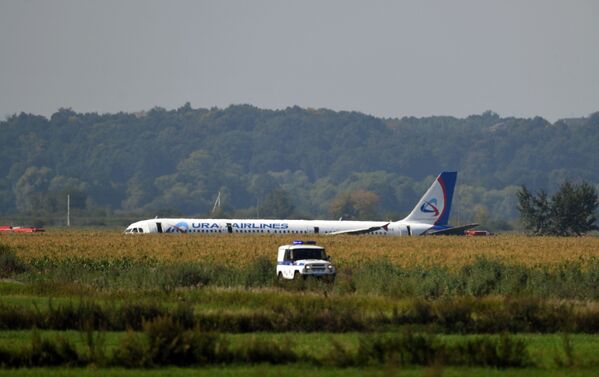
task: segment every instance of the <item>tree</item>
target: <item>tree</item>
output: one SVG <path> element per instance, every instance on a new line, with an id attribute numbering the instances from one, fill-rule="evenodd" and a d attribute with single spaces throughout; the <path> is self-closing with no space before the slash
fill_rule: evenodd
<path id="1" fill-rule="evenodd" d="M 347 192 L 342 192 L 337 195 L 331 202 L 329 210 L 332 215 L 337 218 L 353 219 L 356 215 L 356 211 L 352 203 L 351 193 Z"/>
<path id="2" fill-rule="evenodd" d="M 548 198 L 546 192 L 542 190 L 539 191 L 538 196 L 533 194 L 523 185 L 517 193 L 518 201 L 518 210 L 520 213 L 521 220 L 525 228 L 530 231 L 535 235 L 541 235 L 550 234 L 550 207 Z"/>
<path id="3" fill-rule="evenodd" d="M 479 224 L 487 225 L 489 221 L 489 215 L 487 207 L 481 204 L 478 204 L 474 206 L 474 222 L 478 223 Z"/>
<path id="4" fill-rule="evenodd" d="M 358 190 L 351 192 L 343 192 L 337 195 L 330 204 L 330 212 L 335 217 L 342 217 L 346 219 L 360 219 L 364 220 L 369 219 L 371 220 L 377 216 L 377 211 L 379 200 L 379 198 L 377 194 L 373 192 L 364 190 Z"/>
<path id="5" fill-rule="evenodd" d="M 288 192 L 283 189 L 276 189 L 266 196 L 265 200 L 260 204 L 259 209 L 260 216 L 264 218 L 275 218 L 282 219 L 290 217 L 293 213 L 295 209 Z"/>
<path id="6" fill-rule="evenodd" d="M 594 224 L 596 220 L 595 212 L 599 204 L 597 193 L 592 185 L 584 182 L 578 186 L 566 181 L 552 199 L 552 213 L 554 233 L 560 235 L 565 236 L 574 234 L 581 235 L 597 228 Z"/>
<path id="7" fill-rule="evenodd" d="M 48 188 L 50 182 L 51 172 L 49 168 L 45 167 L 37 168 L 39 167 L 32 166 L 27 169 L 17 182 L 15 188 L 15 192 L 17 208 L 22 212 L 33 211 L 42 208 L 44 204 L 44 201 Z"/>
<path id="8" fill-rule="evenodd" d="M 594 187 L 585 182 L 578 185 L 566 181 L 554 195 L 549 199 L 547 194 L 541 189 L 537 195 L 532 194 L 524 185 L 518 193 L 518 208 L 524 227 L 536 235 L 557 235 L 562 236 L 581 235 L 598 228 L 595 226 L 596 218 L 595 213 L 599 204 L 598 196 Z"/>

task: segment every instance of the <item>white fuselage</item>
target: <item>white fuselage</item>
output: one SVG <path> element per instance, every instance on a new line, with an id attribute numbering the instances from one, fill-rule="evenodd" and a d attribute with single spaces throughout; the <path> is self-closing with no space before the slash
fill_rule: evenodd
<path id="1" fill-rule="evenodd" d="M 132 224 L 127 228 L 126 233 L 181 233 L 204 234 L 340 234 L 358 229 L 379 228 L 365 233 L 376 235 L 395 236 L 412 235 L 419 235 L 430 229 L 433 225 L 414 222 L 399 221 L 395 222 L 369 221 L 302 220 L 240 219 L 183 219 L 161 218 L 140 221 Z"/>

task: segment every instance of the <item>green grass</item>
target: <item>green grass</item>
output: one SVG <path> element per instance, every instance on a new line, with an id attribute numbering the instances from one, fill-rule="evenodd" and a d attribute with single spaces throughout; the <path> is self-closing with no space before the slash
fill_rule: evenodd
<path id="1" fill-rule="evenodd" d="M 180 266 L 171 270 L 162 265 L 150 278 L 144 273 L 155 267 L 142 266 L 138 269 L 98 268 L 90 272 L 75 262 L 73 271 L 67 264 L 46 274 L 41 270 L 13 276 L 9 279 L 0 281 L 0 302 L 5 305 L 26 308 L 42 313 L 61 306 L 76 306 L 81 303 L 96 304 L 112 314 L 121 312 L 123 304 L 146 303 L 170 310 L 178 306 L 193 308 L 193 316 L 212 315 L 217 318 L 233 314 L 255 318 L 264 313 L 275 313 L 284 319 L 300 326 L 290 328 L 308 331 L 301 320 L 311 315 L 327 313 L 347 324 L 351 313 L 358 313 L 360 321 L 370 324 L 378 318 L 392 319 L 394 313 L 416 321 L 388 322 L 382 321 L 375 327 L 354 327 L 340 331 L 365 331 L 344 333 L 322 332 L 289 332 L 289 328 L 280 328 L 280 332 L 231 333 L 230 321 L 217 329 L 232 349 L 243 350 L 257 339 L 291 345 L 294 354 L 310 356 L 302 360 L 321 358 L 333 350 L 336 343 L 351 351 L 356 351 L 362 337 L 402 330 L 426 316 L 438 315 L 450 325 L 429 322 L 411 328 L 426 331 L 444 331 L 452 334 L 437 334 L 438 340 L 446 344 L 456 344 L 480 336 L 475 334 L 459 335 L 460 331 L 485 332 L 502 331 L 477 328 L 468 330 L 460 328 L 460 320 L 492 314 L 489 323 L 526 323 L 556 313 L 569 320 L 587 309 L 588 317 L 579 322 L 595 324 L 597 312 L 596 290 L 588 282 L 598 276 L 586 271 L 564 269 L 566 280 L 545 280 L 536 270 L 480 261 L 469 266 L 470 270 L 451 276 L 442 271 L 436 274 L 427 270 L 400 270 L 382 261 L 365 266 L 363 271 L 354 270 L 353 282 L 363 289 L 339 289 L 353 281 L 340 279 L 335 290 L 319 287 L 303 290 L 296 287 L 282 287 L 269 283 L 245 286 L 240 283 L 228 289 L 226 284 L 164 286 L 164 281 L 157 278 L 162 270 L 177 276 L 186 271 Z M 598 334 L 575 333 L 566 338 L 562 334 L 550 333 L 567 327 L 539 329 L 526 327 L 510 328 L 514 331 L 549 331 L 545 334 L 516 333 L 509 336 L 525 340 L 534 368 L 498 370 L 491 368 L 396 368 L 385 366 L 378 368 L 320 368 L 300 363 L 285 366 L 253 365 L 232 365 L 204 368 L 162 368 L 145 370 L 44 368 L 34 369 L 0 370 L 0 376 L 160 376 L 285 376 L 328 375 L 359 376 L 584 376 L 599 375 L 599 326 L 588 326 Z M 31 342 L 33 329 L 8 331 L 0 329 L 0 347 L 7 349 L 27 347 Z M 77 331 L 37 330 L 43 338 L 66 337 L 81 353 L 86 351 L 86 333 Z M 121 344 L 126 332 L 95 332 L 95 338 L 109 354 Z M 579 290 L 579 294 L 570 296 L 585 299 L 551 300 L 561 294 L 544 297 L 541 293 L 552 289 L 549 283 L 563 285 L 562 289 L 567 291 L 571 286 Z M 512 272 L 521 272 L 521 276 L 529 277 L 526 288 L 512 289 L 510 284 L 522 281 Z M 414 282 L 413 292 L 396 293 L 395 288 Z M 509 293 L 526 293 L 529 288 L 539 289 L 531 299 L 526 295 L 520 297 Z M 559 314 L 555 308 L 562 303 L 575 309 Z M 318 317 L 314 331 L 329 317 Z M 436 294 L 439 289 L 460 294 Z M 459 288 L 461 283 L 468 284 L 468 289 Z M 71 316 L 63 323 L 74 323 Z M 576 279 L 580 274 L 589 281 Z M 266 326 L 252 331 L 275 328 Z M 134 283 L 118 285 L 130 279 Z M 387 286 L 385 282 L 394 282 L 394 286 Z M 599 273 L 599 262 L 594 273 Z"/>
<path id="2" fill-rule="evenodd" d="M 203 376 L 230 377 L 237 376 L 260 377 L 296 376 L 300 377 L 311 376 L 341 376 L 345 377 L 362 376 L 370 376 L 374 377 L 383 376 L 420 377 L 424 376 L 465 377 L 477 377 L 481 376 L 500 377 L 572 377 L 595 376 L 599 375 L 599 368 L 587 369 L 567 369 L 551 370 L 534 368 L 520 369 L 505 369 L 505 370 L 477 368 L 396 368 L 391 367 L 379 368 L 322 368 L 300 365 L 272 366 L 268 365 L 252 366 L 213 367 L 205 368 L 164 368 L 151 370 L 101 369 L 86 368 L 82 369 L 54 368 L 25 369 L 11 370 L 0 370 L 0 377 L 31 377 L 35 376 L 54 377 L 94 377 L 98 376 L 115 377 L 155 377 L 170 376 L 174 377 Z"/>
<path id="3" fill-rule="evenodd" d="M 256 333 L 254 334 L 231 334 L 227 336 L 233 344 L 241 344 L 248 341 L 252 337 L 282 341 L 290 341 L 295 344 L 294 350 L 308 355 L 317 356 L 329 352 L 332 348 L 331 340 L 334 340 L 353 350 L 357 349 L 361 333 L 346 333 L 342 334 L 324 333 Z M 524 339 L 528 344 L 528 349 L 534 364 L 544 368 L 557 368 L 555 361 L 556 357 L 565 359 L 563 348 L 563 334 L 514 334 L 514 338 Z M 573 348 L 575 362 L 581 367 L 599 367 L 599 335 L 579 334 L 569 334 Z M 449 344 L 473 338 L 478 335 L 436 335 L 440 340 Z M 498 337 L 500 335 L 492 335 Z"/>
<path id="4" fill-rule="evenodd" d="M 52 338 L 60 336 L 70 341 L 80 350 L 86 347 L 86 339 L 87 333 L 73 330 L 62 331 L 52 330 L 13 330 L 11 331 L 0 331 L 0 347 L 6 348 L 23 347 L 30 345 L 33 331 L 37 331 L 43 338 Z M 126 333 L 124 332 L 93 332 L 94 338 L 98 339 L 102 339 L 104 345 L 107 351 L 109 352 L 117 346 Z"/>
<path id="5" fill-rule="evenodd" d="M 318 357 L 331 351 L 333 347 L 331 341 L 336 341 L 351 350 L 356 350 L 362 333 L 251 333 L 249 334 L 228 334 L 224 335 L 233 348 L 240 348 L 254 339 L 275 341 L 280 343 L 289 342 L 293 345 L 293 350 L 298 353 Z M 557 368 L 556 359 L 567 361 L 564 352 L 564 339 L 562 334 L 515 334 L 514 338 L 524 339 L 528 344 L 528 349 L 534 364 L 540 368 L 553 369 Z M 569 334 L 572 346 L 574 366 L 584 368 L 599 367 L 599 335 L 579 334 Z M 27 346 L 30 342 L 33 330 L 23 330 L 19 331 L 0 331 L 0 347 L 6 348 L 21 347 Z M 78 331 L 70 331 L 36 330 L 42 337 L 49 338 L 61 336 L 69 340 L 80 350 L 86 348 L 86 334 Z M 108 353 L 118 346 L 121 340 L 125 336 L 126 332 L 105 332 L 95 333 L 96 337 L 102 339 Z M 478 335 L 438 335 L 439 340 L 449 344 L 467 340 Z"/>
<path id="6" fill-rule="evenodd" d="M 167 292 L 155 289 L 149 290 L 97 290 L 81 285 L 64 285 L 52 288 L 44 287 L 51 292 L 40 292 L 42 283 L 22 284 L 11 282 L 0 281 L 0 294 L 3 303 L 42 308 L 47 308 L 50 297 L 55 304 L 73 302 L 81 299 L 92 300 L 99 303 L 106 302 L 115 303 L 134 300 L 138 301 L 146 299 L 154 301 L 159 299 L 164 306 L 174 305 L 178 302 L 184 301 L 198 310 L 228 311 L 232 312 L 277 307 L 297 301 L 297 296 L 301 297 L 303 303 L 322 301 L 325 296 L 324 290 L 304 291 L 292 291 L 282 288 L 256 288 L 248 289 L 240 287 L 234 288 L 202 287 L 202 289 L 190 288 L 180 288 Z M 366 312 L 390 314 L 394 308 L 409 304 L 410 299 L 399 299 L 375 295 L 355 294 L 348 295 L 340 294 L 331 294 L 327 292 L 327 299 L 337 306 L 350 307 Z"/>

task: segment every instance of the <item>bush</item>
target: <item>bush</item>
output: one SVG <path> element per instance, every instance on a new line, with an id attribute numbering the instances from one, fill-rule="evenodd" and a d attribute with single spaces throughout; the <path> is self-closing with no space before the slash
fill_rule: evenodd
<path id="1" fill-rule="evenodd" d="M 126 303 L 120 308 L 112 308 L 112 312 L 114 313 L 112 322 L 113 324 L 113 329 L 118 330 L 130 329 L 135 330 L 142 330 L 145 322 L 150 321 L 161 316 L 166 315 L 167 311 L 159 305 L 154 303 L 137 303 Z"/>
<path id="2" fill-rule="evenodd" d="M 243 346 L 233 357 L 235 361 L 245 363 L 254 364 L 259 363 L 282 364 L 291 363 L 297 361 L 299 358 L 293 350 L 292 344 L 287 341 L 280 343 L 273 341 L 260 339 L 253 337 L 251 341 Z"/>
<path id="3" fill-rule="evenodd" d="M 431 365 L 443 356 L 445 347 L 436 341 L 435 337 L 431 335 L 421 334 L 416 334 L 408 329 L 398 335 L 368 336 L 360 338 L 358 353 L 356 362 L 361 365 L 381 365 L 392 363 L 396 363 L 400 365 Z"/>
<path id="4" fill-rule="evenodd" d="M 75 347 L 67 340 L 59 336 L 53 340 L 41 338 L 37 332 L 33 332 L 31 348 L 26 351 L 26 365 L 31 367 L 48 366 L 58 366 L 62 365 L 67 366 L 76 366 L 80 364 L 80 358 Z"/>
<path id="5" fill-rule="evenodd" d="M 163 279 L 161 284 L 163 289 L 169 290 L 178 287 L 200 287 L 209 284 L 212 279 L 210 273 L 207 269 L 195 264 L 180 264 L 162 268 L 159 273 L 163 275 Z"/>
<path id="6" fill-rule="evenodd" d="M 12 249 L 5 245 L 0 244 L 0 278 L 7 278 L 17 274 L 23 273 L 28 271 L 28 267 L 21 259 L 17 257 L 16 253 Z"/>
<path id="7" fill-rule="evenodd" d="M 106 315 L 106 311 L 98 304 L 88 301 L 81 300 L 76 304 L 72 302 L 61 304 L 56 307 L 50 299 L 47 313 L 39 325 L 44 328 L 63 330 L 68 329 L 77 329 L 81 330 L 86 328 L 103 329 L 110 326 L 109 320 Z"/>
<path id="8" fill-rule="evenodd" d="M 112 364 L 116 366 L 121 366 L 127 368 L 141 368 L 150 366 L 151 359 L 149 357 L 149 348 L 146 340 L 142 338 L 142 336 L 131 331 L 128 331 L 125 337 L 121 341 L 118 347 L 113 352 Z"/>
<path id="9" fill-rule="evenodd" d="M 526 342 L 520 339 L 516 339 L 505 334 L 503 334 L 499 337 L 484 336 L 475 338 L 448 348 L 448 356 L 447 361 L 455 365 L 482 366 L 490 366 L 500 368 L 509 368 L 530 366 L 531 362 Z"/>
<path id="10" fill-rule="evenodd" d="M 275 280 L 275 274 L 276 266 L 271 259 L 264 256 L 260 256 L 252 261 L 245 269 L 247 272 L 245 279 L 245 287 L 258 287 L 272 285 Z"/>
<path id="11" fill-rule="evenodd" d="M 324 358 L 317 360 L 319 363 L 339 367 L 347 367 L 356 366 L 358 363 L 357 358 L 357 354 L 353 352 L 346 347 L 340 342 L 334 339 L 331 339 L 331 344 L 333 348 Z"/>
<path id="12" fill-rule="evenodd" d="M 193 365 L 200 365 L 217 362 L 219 358 L 219 348 L 220 336 L 214 334 L 201 332 L 198 330 L 185 330 L 183 326 L 170 316 L 164 316 L 155 319 L 145 324 L 144 331 L 148 339 L 149 355 L 152 363 L 156 365 L 176 365 L 180 366 Z"/>
<path id="13" fill-rule="evenodd" d="M 464 293 L 479 297 L 495 293 L 502 280 L 505 267 L 502 263 L 481 258 L 478 258 L 473 265 L 465 266 L 462 269 L 459 278 L 464 286 Z"/>
<path id="14" fill-rule="evenodd" d="M 74 345 L 67 340 L 60 336 L 50 339 L 42 338 L 36 330 L 32 335 L 30 345 L 18 350 L 8 349 L 0 349 L 0 367 L 35 367 L 58 366 L 82 366 L 83 362 Z"/>

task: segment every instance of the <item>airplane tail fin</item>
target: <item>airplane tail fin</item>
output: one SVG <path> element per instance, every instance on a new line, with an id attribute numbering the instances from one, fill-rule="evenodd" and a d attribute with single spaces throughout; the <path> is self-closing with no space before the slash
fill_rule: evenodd
<path id="1" fill-rule="evenodd" d="M 409 215 L 403 220 L 429 224 L 434 225 L 447 225 L 449 218 L 453 195 L 457 176 L 457 172 L 442 172 L 436 179 Z"/>

